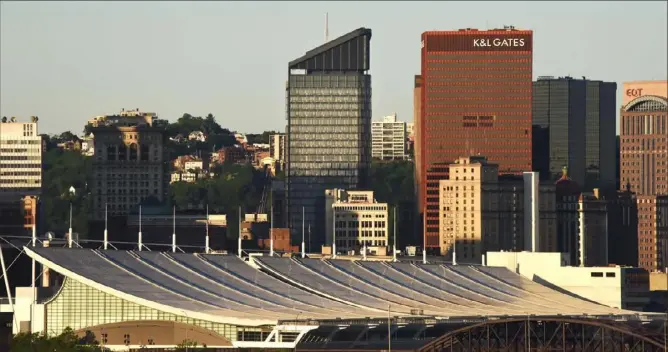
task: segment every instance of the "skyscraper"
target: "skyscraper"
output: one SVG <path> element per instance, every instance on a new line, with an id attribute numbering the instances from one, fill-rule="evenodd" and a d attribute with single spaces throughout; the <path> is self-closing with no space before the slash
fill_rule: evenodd
<path id="1" fill-rule="evenodd" d="M 419 194 L 426 247 L 439 248 L 439 180 L 448 178 L 448 165 L 460 157 L 474 155 L 485 155 L 493 163 L 499 165 L 499 173 L 521 174 L 531 170 L 531 149 L 532 31 L 506 27 L 487 31 L 468 29 L 453 31 L 426 32 L 422 34 L 421 65 L 421 80 L 416 77 L 415 92 L 421 95 L 419 120 L 415 121 L 417 134 L 416 158 Z"/>
<path id="2" fill-rule="evenodd" d="M 325 190 L 337 188 L 352 190 L 365 187 L 371 160 L 371 77 L 367 72 L 370 68 L 370 49 L 371 29 L 360 28 L 309 51 L 303 56 L 289 63 L 289 78 L 286 89 L 287 119 L 287 149 L 288 159 L 286 179 L 288 222 L 293 238 L 301 239 L 302 224 L 313 229 L 312 245 L 317 248 L 324 243 L 324 227 Z"/>
<path id="3" fill-rule="evenodd" d="M 668 195 L 668 154 L 668 116 L 667 112 L 668 100 L 668 82 L 655 81 L 657 82 L 636 82 L 624 83 L 625 93 L 638 96 L 625 97 L 620 113 L 620 150 L 621 188 L 629 190 L 639 195 Z M 657 83 L 663 83 L 663 91 Z M 641 83 L 645 83 L 649 87 L 644 87 Z M 650 92 L 650 88 L 655 88 L 654 92 Z"/>
<path id="4" fill-rule="evenodd" d="M 668 216 L 668 82 L 664 81 L 624 82 L 624 94 L 623 105 L 620 112 L 620 188 L 636 193 L 637 210 L 638 265 L 650 271 L 664 269 L 668 263 L 668 229 L 665 224 Z"/>
<path id="5" fill-rule="evenodd" d="M 563 166 L 568 168 L 571 179 L 587 191 L 596 188 L 615 190 L 615 157 L 616 83 L 561 77 L 543 76 L 533 83 L 533 169 L 539 171 L 542 178 L 554 181 L 560 179 Z"/>

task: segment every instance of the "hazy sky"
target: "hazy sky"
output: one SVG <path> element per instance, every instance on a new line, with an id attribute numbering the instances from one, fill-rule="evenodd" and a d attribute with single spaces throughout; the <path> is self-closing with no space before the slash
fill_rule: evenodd
<path id="1" fill-rule="evenodd" d="M 214 114 L 223 127 L 246 132 L 259 132 L 270 129 L 284 130 L 285 123 L 285 85 L 288 63 L 324 41 L 325 12 L 329 13 L 330 39 L 360 27 L 372 28 L 371 57 L 374 119 L 396 112 L 401 120 L 412 121 L 413 95 L 413 76 L 420 71 L 420 34 L 427 30 L 449 30 L 469 27 L 482 29 L 508 25 L 534 30 L 534 78 L 540 75 L 571 75 L 618 82 L 618 106 L 621 102 L 621 81 L 667 79 L 667 7 L 665 1 L 639 2 L 459 2 L 166 2 L 111 1 L 107 2 L 63 2 L 1 1 L 0 9 L 0 115 L 27 119 L 31 114 L 40 116 L 40 132 L 53 133 L 69 130 L 79 134 L 88 118 L 117 111 L 123 108 L 157 112 L 160 117 L 174 120 L 186 112 L 196 115 Z"/>

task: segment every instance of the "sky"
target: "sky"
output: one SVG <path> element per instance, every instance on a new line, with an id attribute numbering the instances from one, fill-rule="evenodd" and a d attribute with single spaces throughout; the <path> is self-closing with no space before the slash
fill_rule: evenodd
<path id="1" fill-rule="evenodd" d="M 1 1 L 0 6 L 0 116 L 15 116 L 22 121 L 35 114 L 40 117 L 40 133 L 81 132 L 86 121 L 95 116 L 119 112 L 121 108 L 155 112 L 162 118 L 174 120 L 186 113 L 201 117 L 211 112 L 223 127 L 248 133 L 259 133 L 265 130 L 285 130 L 285 82 L 287 78 L 287 63 L 324 42 L 325 13 L 329 13 L 329 34 L 330 40 L 360 27 L 372 28 L 371 61 L 373 116 L 378 119 L 396 112 L 400 120 L 412 122 L 413 116 L 413 77 L 420 72 L 420 35 L 426 30 L 489 29 L 509 25 L 534 31 L 534 76 L 570 76 L 618 82 L 618 106 L 622 98 L 621 82 L 635 80 L 665 80 L 667 76 L 667 1 L 523 2 L 392 2 L 388 1 L 366 2 L 245 2 L 147 2 L 133 1 L 75 2 Z"/>

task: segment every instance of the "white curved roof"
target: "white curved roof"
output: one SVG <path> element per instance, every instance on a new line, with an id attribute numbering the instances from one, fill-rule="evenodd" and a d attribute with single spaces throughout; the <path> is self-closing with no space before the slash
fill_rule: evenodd
<path id="1" fill-rule="evenodd" d="M 28 255 L 51 269 L 109 294 L 170 313 L 217 322 L 247 326 L 272 325 L 281 320 L 308 319 L 320 320 L 386 317 L 388 308 L 396 315 L 410 315 L 420 311 L 421 315 L 448 318 L 515 315 L 587 315 L 591 316 L 628 315 L 637 313 L 607 307 L 563 294 L 522 277 L 504 268 L 442 265 L 415 265 L 407 263 L 386 263 L 382 262 L 258 257 L 255 262 L 263 271 L 257 270 L 235 256 L 148 252 L 102 251 L 84 249 L 24 247 Z"/>

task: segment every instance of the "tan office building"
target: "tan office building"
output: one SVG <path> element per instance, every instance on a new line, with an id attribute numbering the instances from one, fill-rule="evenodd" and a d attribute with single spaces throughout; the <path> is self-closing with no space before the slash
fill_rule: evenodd
<path id="1" fill-rule="evenodd" d="M 105 216 L 105 206 L 108 206 L 108 216 L 125 216 L 146 198 L 153 197 L 160 201 L 165 199 L 169 182 L 169 167 L 164 146 L 165 133 L 163 128 L 153 126 L 154 120 L 157 116 L 153 113 L 144 113 L 136 111 L 123 111 L 119 114 L 100 117 L 90 121 L 95 138 L 95 151 L 93 161 L 92 187 L 93 203 L 92 219 L 103 220 Z"/>
<path id="2" fill-rule="evenodd" d="M 340 189 L 325 190 L 326 218 L 326 242 L 328 246 L 334 242 L 334 234 L 336 234 L 336 250 L 343 253 L 352 250 L 359 251 L 366 245 L 370 254 L 386 255 L 386 248 L 390 245 L 388 233 L 388 203 L 377 203 L 373 196 L 373 191 L 348 191 Z"/>
<path id="3" fill-rule="evenodd" d="M 488 164 L 486 157 L 461 157 L 455 163 L 449 165 L 449 179 L 439 181 L 439 236 L 440 254 L 451 260 L 455 255 L 458 262 L 471 263 L 480 263 L 484 254 L 488 251 L 510 250 L 556 251 L 556 208 L 555 189 L 553 185 L 539 184 L 537 173 L 525 173 L 524 178 L 499 176 L 497 164 Z"/>
<path id="4" fill-rule="evenodd" d="M 5 198 L 19 199 L 27 195 L 37 195 L 41 194 L 42 176 L 42 138 L 38 132 L 37 118 L 33 117 L 31 122 L 17 122 L 13 117 L 8 121 L 0 123 L 0 199 Z"/>

